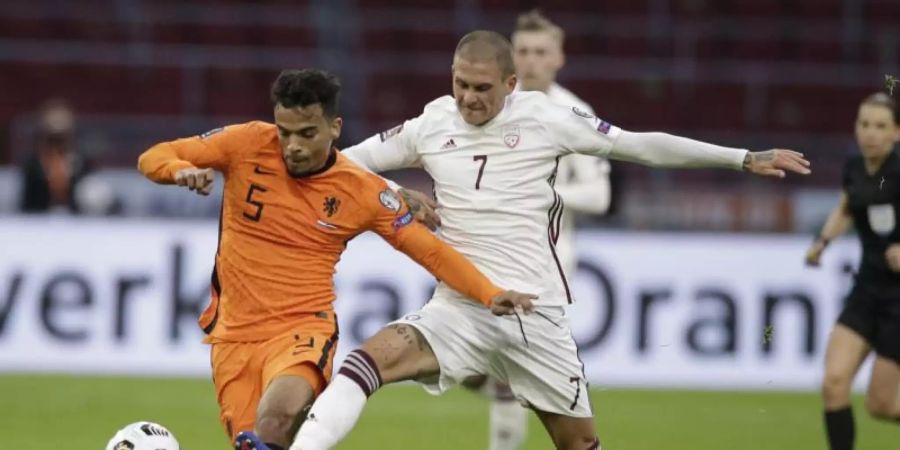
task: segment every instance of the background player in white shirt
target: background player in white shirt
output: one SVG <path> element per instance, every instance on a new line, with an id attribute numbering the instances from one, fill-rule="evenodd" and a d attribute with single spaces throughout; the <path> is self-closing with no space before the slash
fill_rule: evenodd
<path id="1" fill-rule="evenodd" d="M 518 79 L 517 90 L 544 92 L 552 101 L 577 108 L 594 115 L 593 109 L 570 91 L 556 82 L 556 76 L 565 63 L 564 46 L 564 31 L 536 10 L 519 15 L 511 38 L 514 62 Z M 557 172 L 555 189 L 560 195 L 565 206 L 562 216 L 556 250 L 565 273 L 571 281 L 577 271 L 577 253 L 575 249 L 575 213 L 597 215 L 604 214 L 609 208 L 611 197 L 609 174 L 610 164 L 606 159 L 587 155 L 573 154 L 561 158 Z M 490 415 L 489 450 L 514 450 L 520 447 L 527 435 L 528 425 L 527 410 L 516 401 L 508 386 L 495 380 L 480 379 L 470 381 L 467 386 L 478 390 L 491 400 Z"/>
<path id="2" fill-rule="evenodd" d="M 465 35 L 457 47 L 452 65 L 454 97 L 443 97 L 427 105 L 422 115 L 345 151 L 348 155 L 374 171 L 421 166 L 433 177 L 442 225 L 441 237 L 470 259 L 491 280 L 540 295 L 533 303 L 494 305 L 490 311 L 467 300 L 441 283 L 430 302 L 420 310 L 388 325 L 347 357 L 334 380 L 314 404 L 290 450 L 330 450 L 351 431 L 369 396 L 384 384 L 414 379 L 436 394 L 471 376 L 489 375 L 508 383 L 518 399 L 538 413 L 557 449 L 585 450 L 600 449 L 581 364 L 564 309 L 570 301 L 567 282 L 554 250 L 562 204 L 553 186 L 558 159 L 570 153 L 582 153 L 662 167 L 719 167 L 781 177 L 787 172 L 810 173 L 801 154 L 783 149 L 758 152 L 726 148 L 661 133 L 629 133 L 580 110 L 551 102 L 543 93 L 513 92 L 516 82 L 509 40 L 494 32 L 478 31 Z M 238 448 L 268 449 L 250 433 L 239 434 Z"/>

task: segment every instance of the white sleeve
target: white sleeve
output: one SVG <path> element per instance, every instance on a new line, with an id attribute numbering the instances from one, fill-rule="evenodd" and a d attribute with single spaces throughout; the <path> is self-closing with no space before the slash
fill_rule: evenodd
<path id="1" fill-rule="evenodd" d="M 561 163 L 565 163 L 567 169 L 571 169 L 574 176 L 567 182 L 563 184 L 557 184 L 555 188 L 562 198 L 566 207 L 578 212 L 597 215 L 605 213 L 609 208 L 611 196 L 611 192 L 609 176 L 610 166 L 608 160 L 582 155 L 570 155 L 564 157 Z"/>
<path id="2" fill-rule="evenodd" d="M 579 153 L 593 156 L 606 157 L 612 149 L 621 131 L 618 127 L 613 126 L 609 123 L 577 107 L 553 104 L 547 106 L 546 114 L 543 115 L 545 128 L 549 134 L 551 140 L 561 150 L 561 154 Z"/>
<path id="3" fill-rule="evenodd" d="M 626 161 L 654 167 L 687 168 L 717 168 L 742 170 L 744 159 L 749 151 L 742 149 L 730 148 L 658 132 L 641 133 L 622 131 L 608 156 L 612 159 Z"/>
<path id="4" fill-rule="evenodd" d="M 418 167 L 420 163 L 416 145 L 417 141 L 418 128 L 422 120 L 420 116 L 388 130 L 377 134 L 356 145 L 345 149 L 341 152 L 356 163 L 373 172 L 378 173 L 386 171 L 412 167 Z"/>

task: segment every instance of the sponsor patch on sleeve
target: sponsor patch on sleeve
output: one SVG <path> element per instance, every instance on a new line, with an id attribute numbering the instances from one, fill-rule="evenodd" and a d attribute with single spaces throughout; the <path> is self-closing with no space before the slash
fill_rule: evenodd
<path id="1" fill-rule="evenodd" d="M 400 125 L 379 133 L 380 139 L 383 143 L 384 142 L 392 137 L 397 135 L 401 132 L 403 128 L 403 124 Z"/>
<path id="2" fill-rule="evenodd" d="M 202 139 L 206 139 L 213 135 L 214 135 L 224 130 L 224 127 L 219 127 L 210 130 L 201 134 L 200 137 Z"/>
<path id="3" fill-rule="evenodd" d="M 390 189 L 384 189 L 379 195 L 379 200 L 382 205 L 386 208 L 392 211 L 397 212 L 399 211 L 401 206 L 401 202 L 398 196 Z"/>
<path id="4" fill-rule="evenodd" d="M 395 219 L 392 224 L 394 229 L 399 229 L 408 225 L 413 222 L 413 215 L 409 210 L 405 214 Z"/>

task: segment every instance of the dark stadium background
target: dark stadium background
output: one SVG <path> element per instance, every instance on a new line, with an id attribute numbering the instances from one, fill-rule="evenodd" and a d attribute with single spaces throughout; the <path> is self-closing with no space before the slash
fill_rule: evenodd
<path id="1" fill-rule="evenodd" d="M 0 227 L 0 355 L 42 343 L 13 338 L 13 331 L 28 326 L 14 308 L 39 308 L 39 294 L 11 304 L 22 253 L 10 245 L 25 238 L 13 231 L 28 228 L 39 234 L 47 222 L 46 240 L 63 239 L 56 231 L 88 222 L 100 235 L 107 226 L 126 229 L 132 224 L 202 224 L 213 228 L 220 202 L 149 184 L 134 169 L 137 155 L 155 142 L 197 134 L 231 122 L 271 119 L 268 86 L 282 68 L 319 67 L 335 72 L 343 82 L 342 112 L 346 125 L 339 146 L 350 145 L 419 114 L 425 103 L 450 92 L 450 55 L 460 35 L 480 27 L 509 34 L 519 13 L 538 7 L 566 30 L 567 63 L 558 80 L 594 107 L 600 117 L 630 131 L 658 130 L 732 146 L 757 149 L 790 148 L 804 152 L 813 165 L 813 175 L 772 182 L 723 171 L 661 171 L 613 162 L 613 210 L 609 216 L 579 220 L 580 233 L 638 231 L 667 236 L 714 236 L 728 240 L 762 236 L 775 247 L 779 239 L 810 240 L 837 198 L 842 162 L 856 151 L 852 128 L 858 103 L 866 95 L 885 88 L 885 75 L 900 76 L 900 0 L 558 0 L 550 2 L 488 0 L 400 1 L 379 0 L 249 1 L 33 0 L 0 4 Z M 37 369 L 0 356 L 0 421 L 5 447 L 95 449 L 129 420 L 154 419 L 173 429 L 186 449 L 227 448 L 217 421 L 212 389 L 205 378 L 118 376 L 116 368 L 83 370 Z M 594 397 L 604 448 L 746 449 L 824 448 L 816 385 L 801 389 L 743 389 L 709 392 L 636 385 L 596 389 Z M 481 448 L 486 442 L 486 405 L 468 393 L 456 393 L 445 399 L 431 399 L 410 386 L 382 393 L 344 448 L 423 448 Z M 108 206 L 87 219 L 57 212 L 25 216 L 19 213 L 22 168 L 32 150 L 43 104 L 54 99 L 67 102 L 76 114 L 76 149 L 88 160 Z M 888 449 L 900 442 L 900 431 L 859 414 L 861 448 Z M 402 184 L 428 192 L 431 184 L 422 173 L 406 171 L 389 175 Z M 549 446 L 535 421 L 527 449 Z M 37 259 L 56 268 L 53 246 Z M 742 261 L 743 267 L 764 267 L 769 260 Z M 827 327 L 834 317 L 817 318 Z"/>

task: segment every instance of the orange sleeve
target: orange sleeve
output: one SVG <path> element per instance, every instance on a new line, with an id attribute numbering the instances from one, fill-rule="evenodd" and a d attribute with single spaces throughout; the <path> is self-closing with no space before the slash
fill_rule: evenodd
<path id="1" fill-rule="evenodd" d="M 404 253 L 454 290 L 489 307 L 492 298 L 504 291 L 489 280 L 463 255 L 435 236 L 423 225 L 415 221 L 404 202 L 384 184 L 383 190 L 377 193 L 368 195 L 378 196 L 375 206 L 374 217 L 371 228 L 395 248 Z"/>
<path id="2" fill-rule="evenodd" d="M 162 143 L 155 145 L 141 154 L 138 160 L 138 170 L 145 176 L 156 183 L 167 184 L 173 183 L 175 173 L 182 169 L 194 167 L 203 168 L 212 168 L 222 172 L 226 172 L 232 158 L 254 135 L 252 123 L 234 125 L 209 131 L 201 135 Z"/>

